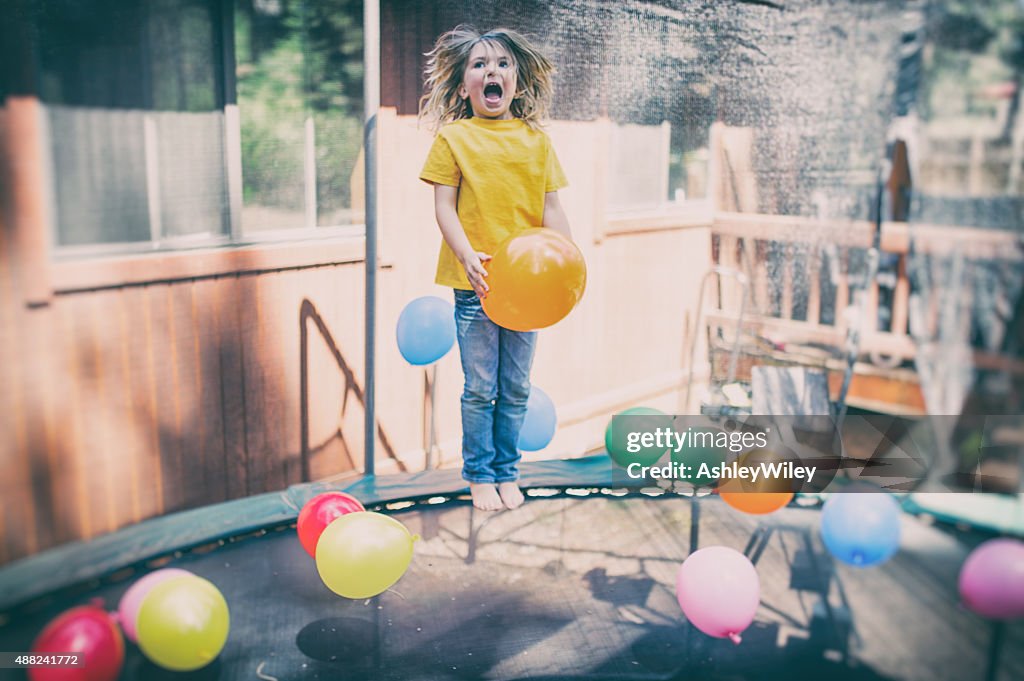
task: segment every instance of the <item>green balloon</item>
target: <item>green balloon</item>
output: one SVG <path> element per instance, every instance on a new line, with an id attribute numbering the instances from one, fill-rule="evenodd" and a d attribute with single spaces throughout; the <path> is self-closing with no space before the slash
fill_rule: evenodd
<path id="1" fill-rule="evenodd" d="M 196 575 L 182 575 L 157 584 L 143 600 L 137 616 L 137 634 L 139 646 L 146 657 L 159 666 L 175 671 L 191 671 L 204 667 L 219 655 L 227 640 L 230 620 L 228 606 L 222 594 L 214 584 Z"/>
<path id="2" fill-rule="evenodd" d="M 358 512 L 345 515 L 331 522 L 321 535 L 316 547 L 316 565 L 324 584 L 336 594 L 353 599 L 369 598 L 385 591 L 402 577 L 411 562 L 414 542 L 419 536 L 412 536 L 403 524 L 389 516 L 373 512 Z"/>
<path id="3" fill-rule="evenodd" d="M 634 448 L 639 450 L 631 452 L 628 437 L 630 433 L 654 432 L 659 429 L 672 428 L 672 418 L 657 409 L 646 407 L 634 407 L 617 414 L 608 424 L 605 434 L 605 445 L 609 455 L 619 466 L 626 467 L 634 462 L 644 466 L 652 466 L 667 452 L 668 446 L 654 446 L 644 447 L 635 442 Z"/>
<path id="4" fill-rule="evenodd" d="M 728 447 L 716 447 L 714 443 L 723 441 L 719 436 L 727 438 L 727 433 L 722 429 L 711 427 L 692 427 L 682 434 L 685 438 L 683 446 L 677 451 L 673 450 L 672 459 L 676 463 L 687 466 L 688 473 L 686 480 L 695 486 L 713 486 L 719 481 L 715 476 L 710 474 L 718 465 L 727 461 Z M 706 475 L 698 475 L 701 471 L 701 464 L 707 464 Z"/>

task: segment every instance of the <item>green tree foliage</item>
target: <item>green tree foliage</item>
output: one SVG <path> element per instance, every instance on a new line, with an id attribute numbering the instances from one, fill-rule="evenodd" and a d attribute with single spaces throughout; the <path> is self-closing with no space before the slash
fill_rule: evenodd
<path id="1" fill-rule="evenodd" d="M 1019 107 L 1020 89 L 1024 72 L 1024 9 L 1018 0 L 946 0 L 930 4 L 928 26 L 928 56 L 931 62 L 926 69 L 924 111 L 929 117 L 968 116 L 992 116 L 995 106 L 993 100 L 978 96 L 986 87 L 1011 82 L 1016 86 L 1011 96 L 1010 109 L 1004 128 L 1004 135 L 1008 136 Z"/>
<path id="2" fill-rule="evenodd" d="M 304 207 L 303 166 L 307 119 L 313 118 L 315 132 L 319 224 L 333 223 L 330 214 L 351 206 L 350 180 L 361 143 L 363 70 L 362 3 L 354 0 L 242 0 L 236 11 L 236 58 L 238 66 L 238 96 L 242 127 L 242 153 L 245 202 L 299 211 Z"/>

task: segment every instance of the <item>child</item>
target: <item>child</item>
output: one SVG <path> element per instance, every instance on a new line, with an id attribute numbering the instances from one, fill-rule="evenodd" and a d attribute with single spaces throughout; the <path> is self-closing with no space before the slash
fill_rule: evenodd
<path id="1" fill-rule="evenodd" d="M 484 264 L 504 239 L 530 227 L 551 227 L 571 239 L 569 225 L 556 191 L 568 184 L 547 135 L 537 127 L 551 100 L 554 65 L 519 33 L 499 28 L 482 34 L 463 24 L 439 37 L 425 67 L 426 92 L 421 101 L 420 116 L 431 120 L 440 128 L 419 178 L 434 185 L 435 213 L 443 238 L 435 283 L 454 288 L 457 335 L 465 381 L 461 402 L 463 435 L 463 478 L 469 482 L 474 506 L 483 510 L 514 509 L 524 502 L 518 483 L 518 439 L 525 415 L 537 332 L 517 332 L 497 326 L 482 311 L 481 300 L 488 292 Z"/>

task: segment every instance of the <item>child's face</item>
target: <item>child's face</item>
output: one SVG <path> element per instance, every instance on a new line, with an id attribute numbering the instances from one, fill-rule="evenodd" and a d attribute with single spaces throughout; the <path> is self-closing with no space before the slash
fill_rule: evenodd
<path id="1" fill-rule="evenodd" d="M 475 45 L 470 54 L 459 92 L 460 97 L 469 99 L 475 117 L 506 120 L 512 118 L 510 106 L 515 96 L 517 84 L 517 68 L 512 58 L 500 44 L 484 42 Z"/>

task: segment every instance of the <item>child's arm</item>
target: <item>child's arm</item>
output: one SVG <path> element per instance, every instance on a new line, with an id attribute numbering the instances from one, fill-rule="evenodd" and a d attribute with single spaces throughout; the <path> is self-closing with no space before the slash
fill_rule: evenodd
<path id="1" fill-rule="evenodd" d="M 474 250 L 467 237 L 458 216 L 456 206 L 458 188 L 453 186 L 434 184 L 435 215 L 444 239 L 464 268 L 469 282 L 480 298 L 485 298 L 489 289 L 484 279 L 487 275 L 483 262 L 492 259 L 490 255 Z"/>
<path id="2" fill-rule="evenodd" d="M 560 201 L 557 191 L 545 193 L 545 203 L 543 217 L 543 226 L 555 230 L 567 238 L 571 241 L 572 237 L 570 226 L 568 220 L 562 207 Z"/>

